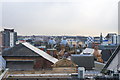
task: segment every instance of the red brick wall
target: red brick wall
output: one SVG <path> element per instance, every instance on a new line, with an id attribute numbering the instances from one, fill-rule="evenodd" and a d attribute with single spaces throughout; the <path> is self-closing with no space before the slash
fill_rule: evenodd
<path id="1" fill-rule="evenodd" d="M 50 66 L 54 64 L 49 61 L 43 58 L 37 58 L 34 65 L 34 69 L 51 69 L 52 67 Z"/>

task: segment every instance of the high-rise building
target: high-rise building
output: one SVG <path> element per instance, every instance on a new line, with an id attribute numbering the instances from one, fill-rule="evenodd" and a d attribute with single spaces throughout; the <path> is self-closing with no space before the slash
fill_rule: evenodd
<path id="1" fill-rule="evenodd" d="M 1 32 L 2 36 L 2 47 L 5 48 L 13 47 L 16 43 L 17 39 L 17 32 L 14 32 L 14 29 L 3 29 L 5 30 Z"/>

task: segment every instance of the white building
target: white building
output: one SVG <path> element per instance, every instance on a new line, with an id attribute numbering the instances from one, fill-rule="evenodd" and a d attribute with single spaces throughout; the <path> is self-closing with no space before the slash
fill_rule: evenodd
<path id="1" fill-rule="evenodd" d="M 118 35 L 117 39 L 117 43 L 120 44 L 120 35 Z"/>
<path id="2" fill-rule="evenodd" d="M 117 44 L 117 34 L 115 33 L 108 33 L 106 37 L 106 38 L 109 42 L 109 44 Z"/>
<path id="3" fill-rule="evenodd" d="M 67 42 L 66 37 L 63 37 L 63 39 L 60 44 L 66 46 L 68 44 L 68 40 Z"/>

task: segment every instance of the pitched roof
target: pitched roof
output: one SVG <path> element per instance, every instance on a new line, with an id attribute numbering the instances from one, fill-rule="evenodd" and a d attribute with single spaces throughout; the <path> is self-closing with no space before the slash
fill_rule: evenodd
<path id="1" fill-rule="evenodd" d="M 3 57 L 6 56 L 12 56 L 19 57 L 22 56 L 20 57 L 25 56 L 23 57 L 28 56 L 39 56 L 39 55 L 35 53 L 31 50 L 22 44 L 21 43 L 7 50 L 3 51 L 2 55 Z"/>
<path id="2" fill-rule="evenodd" d="M 4 70 L 6 66 L 6 62 L 2 56 L 0 54 L 0 72 L 3 68 Z"/>
<path id="3" fill-rule="evenodd" d="M 17 45 L 12 48 L 8 49 L 10 50 L 5 51 L 4 50 L 2 54 L 3 58 L 5 56 L 18 56 L 16 57 L 25 56 L 40 56 L 44 58 L 53 63 L 55 63 L 59 60 L 51 56 L 45 52 L 41 50 L 26 42 L 24 43 L 22 43 Z"/>
<path id="4" fill-rule="evenodd" d="M 55 63 L 59 60 L 51 56 L 45 52 L 39 49 L 28 43 L 22 43 L 22 44 L 30 49 L 39 55 L 48 60 L 52 62 L 53 63 Z"/>
<path id="5" fill-rule="evenodd" d="M 120 44 L 116 49 L 108 60 L 106 64 L 102 70 L 101 72 L 104 72 L 105 69 L 107 69 L 113 60 L 119 52 L 120 50 Z"/>

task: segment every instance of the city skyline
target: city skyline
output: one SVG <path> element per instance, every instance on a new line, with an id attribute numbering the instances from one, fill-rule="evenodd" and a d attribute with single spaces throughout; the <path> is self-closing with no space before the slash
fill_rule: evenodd
<path id="1" fill-rule="evenodd" d="M 117 33 L 118 31 L 118 1 L 120 0 L 105 0 L 107 1 L 101 0 L 90 0 L 92 1 L 86 0 L 87 1 L 79 0 L 81 1 L 76 0 L 64 1 L 59 1 L 57 2 L 54 0 L 51 1 L 45 0 L 46 1 L 40 0 L 42 2 L 5 2 L 1 3 L 2 5 L 2 28 L 13 28 L 21 35 L 75 35 L 80 36 L 78 35 L 89 36 L 97 36 L 101 34 L 99 33 L 103 33 L 103 35 L 106 35 L 108 33 L 113 32 Z M 22 0 L 24 1 L 26 0 Z"/>

